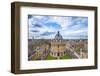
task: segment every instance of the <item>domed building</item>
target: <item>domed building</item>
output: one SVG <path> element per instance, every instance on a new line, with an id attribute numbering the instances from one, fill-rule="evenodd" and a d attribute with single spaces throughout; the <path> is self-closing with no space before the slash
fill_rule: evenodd
<path id="1" fill-rule="evenodd" d="M 56 35 L 55 34 L 55 38 L 51 40 L 51 50 L 50 54 L 51 56 L 59 59 L 59 58 L 64 56 L 65 52 L 65 49 L 66 45 L 64 41 L 62 36 L 61 35 L 59 31 L 58 31 Z"/>
<path id="2" fill-rule="evenodd" d="M 81 39 L 68 39 L 70 40 L 66 39 L 63 39 L 63 38 L 59 31 L 57 31 L 57 33 L 54 37 L 53 39 L 34 39 L 34 36 L 33 39 L 28 41 L 28 49 L 29 47 L 28 52 L 28 60 L 45 60 L 60 59 L 70 59 L 83 58 L 81 59 L 85 58 L 88 58 L 88 41 L 86 38 L 85 40 Z"/>

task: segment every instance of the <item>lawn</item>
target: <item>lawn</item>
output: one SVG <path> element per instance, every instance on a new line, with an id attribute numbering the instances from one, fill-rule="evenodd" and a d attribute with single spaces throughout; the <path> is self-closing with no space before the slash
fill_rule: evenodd
<path id="1" fill-rule="evenodd" d="M 80 50 L 80 48 L 78 46 L 76 49 L 75 47 L 75 51 L 79 52 Z"/>
<path id="2" fill-rule="evenodd" d="M 65 55 L 59 59 L 71 59 L 72 58 L 68 53 L 65 53 Z M 55 58 L 49 55 L 51 54 L 49 53 L 46 59 L 47 60 L 54 60 L 58 58 Z"/>
<path id="3" fill-rule="evenodd" d="M 46 59 L 47 60 L 53 60 L 58 58 L 55 58 L 49 55 L 51 54 L 49 53 Z"/>
<path id="4" fill-rule="evenodd" d="M 71 59 L 72 58 L 68 53 L 65 53 L 65 55 L 59 59 Z"/>

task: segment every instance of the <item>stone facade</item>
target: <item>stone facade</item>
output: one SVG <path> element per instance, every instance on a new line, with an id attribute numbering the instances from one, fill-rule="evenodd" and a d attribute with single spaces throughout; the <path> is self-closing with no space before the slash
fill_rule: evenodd
<path id="1" fill-rule="evenodd" d="M 51 50 L 50 55 L 57 58 L 64 56 L 65 51 L 65 47 L 66 45 L 59 31 L 58 31 L 56 35 L 55 34 L 55 38 L 51 40 Z"/>

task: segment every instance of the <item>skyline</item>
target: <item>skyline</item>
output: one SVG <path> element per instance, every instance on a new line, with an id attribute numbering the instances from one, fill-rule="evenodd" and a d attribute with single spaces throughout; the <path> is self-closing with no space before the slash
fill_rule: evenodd
<path id="1" fill-rule="evenodd" d="M 81 39 L 79 38 L 84 39 L 88 39 L 88 17 L 84 17 L 70 16 L 46 16 L 38 15 L 40 16 L 36 15 L 38 16 L 34 15 L 28 15 L 28 28 L 29 26 L 28 31 L 29 34 L 28 39 L 32 39 L 33 35 L 35 39 L 53 39 L 57 32 L 58 31 L 60 31 L 61 34 L 64 39 Z"/>

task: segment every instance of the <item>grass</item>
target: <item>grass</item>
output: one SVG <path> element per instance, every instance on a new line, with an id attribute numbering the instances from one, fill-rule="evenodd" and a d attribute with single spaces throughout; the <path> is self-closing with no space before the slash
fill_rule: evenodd
<path id="1" fill-rule="evenodd" d="M 65 55 L 59 59 L 71 59 L 72 58 L 68 53 L 65 53 Z"/>
<path id="2" fill-rule="evenodd" d="M 80 48 L 78 47 L 75 49 L 78 53 L 80 50 Z"/>
<path id="3" fill-rule="evenodd" d="M 61 59 L 71 59 L 72 58 L 68 53 L 64 53 L 66 54 L 62 57 L 59 58 Z M 58 59 L 53 57 L 49 54 L 51 53 L 49 53 L 46 59 L 47 60 L 55 60 Z"/>
<path id="4" fill-rule="evenodd" d="M 46 59 L 47 60 L 51 60 L 58 59 L 53 57 L 49 54 L 51 53 L 49 53 Z"/>

